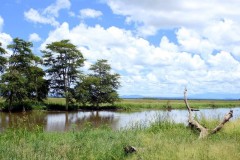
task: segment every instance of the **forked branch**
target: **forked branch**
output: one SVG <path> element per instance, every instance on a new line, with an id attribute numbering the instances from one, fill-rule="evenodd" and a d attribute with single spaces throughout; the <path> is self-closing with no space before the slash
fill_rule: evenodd
<path id="1" fill-rule="evenodd" d="M 199 138 L 203 138 L 209 135 L 209 134 L 213 134 L 219 132 L 217 131 L 221 130 L 225 123 L 229 121 L 232 118 L 233 114 L 233 110 L 229 110 L 231 111 L 227 114 L 225 116 L 222 122 L 215 128 L 210 132 L 208 131 L 210 130 L 204 127 L 197 121 L 193 118 L 193 113 L 191 112 L 195 110 L 191 108 L 188 103 L 187 98 L 187 89 L 185 89 L 184 94 L 184 101 L 188 110 L 189 114 L 188 121 L 190 127 L 195 128 L 200 131 L 200 135 Z"/>

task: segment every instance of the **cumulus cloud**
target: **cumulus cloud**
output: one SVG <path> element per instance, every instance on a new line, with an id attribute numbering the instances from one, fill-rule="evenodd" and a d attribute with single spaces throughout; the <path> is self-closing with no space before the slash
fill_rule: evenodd
<path id="1" fill-rule="evenodd" d="M 10 44 L 12 42 L 12 38 L 9 34 L 1 32 L 0 33 L 0 42 L 2 43 L 2 47 L 6 49 L 8 44 Z"/>
<path id="2" fill-rule="evenodd" d="M 32 8 L 25 12 L 24 11 L 24 16 L 26 19 L 27 20 L 31 22 L 43 24 L 49 24 L 56 27 L 56 26 L 60 25 L 59 24 L 56 19 L 59 15 L 59 11 L 63 9 L 69 9 L 71 5 L 71 4 L 70 0 L 58 0 L 53 4 L 52 4 L 44 9 L 42 12 L 40 12 L 37 10 Z"/>
<path id="3" fill-rule="evenodd" d="M 205 57 L 197 50 L 197 46 L 208 47 L 205 51 L 211 53 L 217 43 L 212 45 L 210 38 L 207 39 L 203 37 L 204 30 L 199 34 L 193 30 L 181 27 L 176 33 L 178 43 L 171 42 L 166 36 L 162 37 L 159 46 L 154 46 L 145 39 L 134 35 L 131 31 L 115 27 L 104 28 L 99 25 L 92 27 L 82 23 L 72 28 L 65 22 L 54 30 L 49 33 L 49 36 L 41 46 L 43 50 L 46 44 L 63 39 L 69 39 L 81 50 L 88 62 L 88 66 L 93 63 L 98 59 L 107 59 L 115 71 L 121 74 L 122 72 L 122 87 L 120 90 L 120 94 L 134 94 L 138 93 L 148 96 L 182 96 L 182 91 L 185 86 L 191 87 L 192 93 L 202 93 L 206 91 L 205 89 L 208 88 L 208 92 L 228 92 L 237 93 L 239 89 L 240 85 L 239 83 L 232 83 L 240 80 L 240 75 L 235 73 L 240 73 L 240 63 L 232 56 L 230 52 L 225 51 L 221 51 L 214 54 L 209 54 Z"/>
<path id="4" fill-rule="evenodd" d="M 101 11 L 96 10 L 88 8 L 80 10 L 80 17 L 81 19 L 90 18 L 95 18 L 99 17 L 103 15 Z"/>
<path id="5" fill-rule="evenodd" d="M 53 26 L 58 26 L 59 24 L 55 19 L 54 17 L 47 17 L 42 15 L 36 10 L 31 8 L 29 11 L 25 12 L 24 13 L 25 18 L 29 21 L 31 22 L 43 24 L 49 24 Z"/>
<path id="6" fill-rule="evenodd" d="M 129 23 L 135 23 L 138 27 L 139 31 L 143 34 L 152 35 L 156 33 L 158 29 L 168 28 L 166 29 L 182 27 L 182 26 L 192 28 L 201 28 L 207 26 L 212 20 L 231 19 L 235 21 L 240 22 L 239 18 L 239 10 L 237 6 L 239 6 L 240 2 L 235 0 L 231 0 L 226 2 L 224 1 L 212 0 L 213 1 L 201 0 L 196 0 L 194 1 L 190 0 L 180 1 L 170 0 L 166 2 L 165 0 L 147 0 L 130 0 L 132 1 L 124 0 L 106 0 L 106 2 L 115 14 L 126 16 L 126 21 Z"/>
<path id="7" fill-rule="evenodd" d="M 60 10 L 65 9 L 70 9 L 71 4 L 70 0 L 58 0 L 53 4 L 52 4 L 46 8 L 43 12 L 43 14 L 47 15 L 51 15 L 55 17 L 58 17 L 59 13 Z"/>
<path id="8" fill-rule="evenodd" d="M 29 41 L 33 42 L 37 42 L 41 41 L 41 40 L 40 36 L 36 33 L 33 33 L 29 35 Z"/>
<path id="9" fill-rule="evenodd" d="M 2 45 L 2 47 L 6 50 L 8 54 L 3 56 L 10 56 L 11 51 L 7 49 L 7 45 L 9 45 L 12 41 L 13 38 L 8 34 L 6 33 L 0 32 L 0 41 Z"/>

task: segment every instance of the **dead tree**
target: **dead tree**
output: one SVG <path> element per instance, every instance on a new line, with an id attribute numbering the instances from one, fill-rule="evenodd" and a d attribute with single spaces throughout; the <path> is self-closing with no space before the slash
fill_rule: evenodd
<path id="1" fill-rule="evenodd" d="M 200 131 L 200 135 L 199 138 L 204 138 L 208 136 L 210 134 L 214 134 L 218 132 L 220 130 L 221 130 L 225 123 L 229 121 L 232 118 L 233 114 L 233 110 L 229 110 L 231 111 L 225 115 L 224 118 L 217 127 L 211 130 L 208 129 L 203 126 L 197 121 L 193 118 L 193 113 L 191 112 L 195 110 L 191 108 L 190 107 L 187 100 L 187 89 L 185 89 L 184 94 L 184 101 L 188 110 L 189 114 L 188 121 L 190 127 L 195 128 L 199 131 Z"/>

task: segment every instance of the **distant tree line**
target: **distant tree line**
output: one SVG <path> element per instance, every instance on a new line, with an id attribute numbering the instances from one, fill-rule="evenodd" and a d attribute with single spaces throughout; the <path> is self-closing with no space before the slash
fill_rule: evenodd
<path id="1" fill-rule="evenodd" d="M 112 104 L 119 99 L 117 90 L 120 86 L 120 75 L 115 73 L 111 73 L 111 67 L 106 60 L 98 60 L 95 64 L 91 65 L 89 74 L 85 74 L 81 72 L 81 68 L 86 60 L 76 46 L 72 44 L 69 40 L 56 41 L 46 45 L 46 49 L 42 51 L 43 57 L 36 56 L 32 51 L 33 44 L 24 40 L 19 38 L 15 38 L 12 43 L 7 46 L 9 53 L 3 48 L 0 41 L 0 96 L 4 99 L 6 107 L 9 111 L 13 110 L 15 106 L 22 106 L 23 111 L 28 108 L 23 104 L 27 101 L 36 102 L 41 102 L 49 96 L 65 98 L 65 110 L 69 110 L 69 106 L 77 102 L 85 106 L 90 105 L 96 107 L 100 107 L 101 104 L 107 103 Z"/>

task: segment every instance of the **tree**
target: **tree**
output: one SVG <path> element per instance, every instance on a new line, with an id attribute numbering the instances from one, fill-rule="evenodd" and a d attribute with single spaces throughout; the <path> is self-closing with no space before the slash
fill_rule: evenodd
<path id="1" fill-rule="evenodd" d="M 65 97 L 66 104 L 66 108 L 64 109 L 68 110 L 69 103 L 71 102 L 72 98 L 72 92 L 78 78 L 80 74 L 79 68 L 83 66 L 84 59 L 82 53 L 78 50 L 76 46 L 72 44 L 69 40 L 63 40 L 59 41 L 50 43 L 52 44 L 47 44 L 46 49 L 47 50 L 42 51 L 44 54 L 44 65 L 49 68 L 46 70 L 47 74 L 50 79 L 50 86 L 51 90 L 50 91 L 53 95 Z"/>
<path id="2" fill-rule="evenodd" d="M 12 44 L 8 45 L 8 49 L 12 50 L 12 54 L 7 60 L 7 67 L 6 71 L 2 76 L 0 87 L 1 93 L 8 103 L 9 111 L 11 111 L 13 103 L 16 102 L 21 104 L 23 101 L 28 99 L 33 100 L 37 100 L 39 101 L 46 97 L 47 93 L 48 92 L 44 92 L 44 94 L 39 94 L 41 89 L 41 93 L 48 90 L 47 81 L 42 78 L 45 74 L 42 69 L 37 66 L 40 64 L 40 58 L 34 55 L 31 50 L 32 44 L 31 42 L 27 42 L 19 38 L 15 38 Z"/>
<path id="3" fill-rule="evenodd" d="M 8 60 L 4 57 L 2 55 L 6 53 L 6 50 L 5 49 L 1 47 L 2 45 L 0 41 L 0 74 L 1 73 L 3 73 L 5 69 L 5 65 L 7 61 Z"/>
<path id="4" fill-rule="evenodd" d="M 91 104 L 96 107 L 99 107 L 100 104 L 105 103 L 110 103 L 112 104 L 119 99 L 118 95 L 117 90 L 120 86 L 120 82 L 119 81 L 120 75 L 118 74 L 112 74 L 111 71 L 111 67 L 107 62 L 107 60 L 98 60 L 97 62 L 90 67 L 90 69 L 93 73 L 88 75 L 83 78 L 82 79 L 80 83 L 75 87 L 75 93 L 76 93 L 75 97 L 77 101 L 86 103 L 87 102 Z"/>

